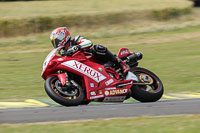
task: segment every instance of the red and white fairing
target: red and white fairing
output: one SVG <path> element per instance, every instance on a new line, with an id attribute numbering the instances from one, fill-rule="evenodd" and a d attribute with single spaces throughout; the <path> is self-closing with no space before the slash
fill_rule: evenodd
<path id="1" fill-rule="evenodd" d="M 94 101 L 115 102 L 122 102 L 125 98 L 129 92 L 132 85 L 133 85 L 134 79 L 137 80 L 137 77 L 133 74 L 129 73 L 126 80 L 120 81 L 108 74 L 108 72 L 114 74 L 116 78 L 120 75 L 113 70 L 115 69 L 108 68 L 104 68 L 104 66 L 97 63 L 91 58 L 87 58 L 88 54 L 81 51 L 80 51 L 75 54 L 71 57 L 67 57 L 57 56 L 56 53 L 61 47 L 60 47 L 51 51 L 44 61 L 43 67 L 42 76 L 45 80 L 49 77 L 53 75 L 57 75 L 63 86 L 65 84 L 66 80 L 66 75 L 65 73 L 57 74 L 58 69 L 59 70 L 63 70 L 79 75 L 82 81 L 83 82 L 82 87 L 86 92 L 87 97 L 85 98 L 89 101 Z M 131 54 L 131 52 L 127 53 L 128 52 L 124 51 L 128 49 L 122 49 L 120 53 L 122 58 L 123 55 Z"/>
<path id="2" fill-rule="evenodd" d="M 132 54 L 134 54 L 136 53 L 132 51 L 128 51 L 130 50 L 126 48 L 120 48 L 120 49 L 117 56 L 120 58 L 126 57 Z"/>
<path id="3" fill-rule="evenodd" d="M 95 81 L 99 83 L 101 81 L 107 78 L 102 74 L 89 66 L 86 65 L 82 63 L 75 60 L 71 60 L 69 61 L 68 61 L 61 63 L 62 65 L 72 68 L 74 70 L 78 71 L 83 74 L 87 76 Z"/>

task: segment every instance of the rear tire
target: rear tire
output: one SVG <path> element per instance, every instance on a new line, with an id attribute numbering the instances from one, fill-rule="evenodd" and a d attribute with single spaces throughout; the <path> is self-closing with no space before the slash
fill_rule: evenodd
<path id="1" fill-rule="evenodd" d="M 84 101 L 79 105 L 88 105 L 90 102 L 91 101 Z"/>
<path id="2" fill-rule="evenodd" d="M 56 92 L 56 87 L 54 86 L 56 81 L 59 80 L 57 76 L 53 75 L 55 76 L 52 76 L 48 78 L 47 79 L 45 82 L 45 90 L 49 97 L 55 101 L 56 102 L 64 106 L 75 106 L 80 105 L 83 101 L 85 97 L 85 95 L 82 88 L 80 86 L 80 84 L 77 89 L 78 93 L 78 95 L 73 97 L 75 97 L 75 100 L 72 96 L 71 99 L 68 97 L 64 96 L 57 91 Z"/>
<path id="3" fill-rule="evenodd" d="M 200 1 L 198 0 L 193 0 L 194 2 L 194 7 L 200 7 Z"/>
<path id="4" fill-rule="evenodd" d="M 164 90 L 163 84 L 162 83 L 160 79 L 152 72 L 146 69 L 138 67 L 135 67 L 131 69 L 132 72 L 138 76 L 138 74 L 143 73 L 149 75 L 153 80 L 153 81 L 152 85 L 133 85 L 131 89 L 132 93 L 132 97 L 137 100 L 141 102 L 154 102 L 158 100 L 162 97 Z M 154 88 L 150 91 L 146 91 L 148 90 L 144 88 L 148 88 L 146 87 L 150 87 Z"/>

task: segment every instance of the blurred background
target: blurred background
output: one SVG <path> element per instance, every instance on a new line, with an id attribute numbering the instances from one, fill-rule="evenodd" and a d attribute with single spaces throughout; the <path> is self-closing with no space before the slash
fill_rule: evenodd
<path id="1" fill-rule="evenodd" d="M 37 98 L 48 98 L 43 87 L 44 82 L 41 77 L 42 65 L 44 60 L 47 55 L 53 48 L 50 41 L 49 36 L 52 30 L 58 27 L 64 26 L 68 27 L 73 37 L 77 35 L 83 36 L 90 40 L 95 44 L 102 44 L 108 47 L 112 52 L 117 53 L 120 48 L 124 47 L 137 52 L 142 51 L 145 57 L 140 62 L 139 66 L 146 68 L 156 73 L 164 83 L 165 93 L 175 93 L 200 92 L 200 31 L 200 7 L 199 0 L 108 0 L 68 0 L 20 1 L 11 1 L 1 0 L 0 3 L 0 101 L 22 101 L 26 99 Z M 147 122 L 151 123 L 154 118 L 145 118 L 145 120 L 141 119 L 138 121 L 141 123 Z M 161 126 L 163 127 L 167 125 L 171 126 L 175 124 L 168 123 Z M 162 119 L 155 124 L 161 123 L 166 120 Z M 186 122 L 186 118 L 178 118 Z M 116 125 L 120 125 L 116 120 Z M 183 129 L 184 125 L 179 126 Z M 84 127 L 84 124 L 78 124 Z M 191 118 L 194 119 L 200 116 Z M 100 121 L 97 121 L 102 125 Z M 149 127 L 153 127 L 151 124 Z M 139 125 L 143 128 L 144 126 Z"/>

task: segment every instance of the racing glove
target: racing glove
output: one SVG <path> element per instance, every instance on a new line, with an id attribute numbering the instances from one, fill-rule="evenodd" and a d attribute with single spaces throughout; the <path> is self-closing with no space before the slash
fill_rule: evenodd
<path id="1" fill-rule="evenodd" d="M 67 50 L 67 54 L 70 55 L 72 55 L 81 49 L 81 46 L 80 45 L 76 45 L 72 47 Z"/>

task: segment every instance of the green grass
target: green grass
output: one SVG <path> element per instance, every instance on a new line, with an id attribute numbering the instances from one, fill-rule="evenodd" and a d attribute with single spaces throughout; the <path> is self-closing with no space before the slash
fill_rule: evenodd
<path id="1" fill-rule="evenodd" d="M 106 120 L 99 119 L 90 121 L 70 122 L 55 123 L 37 124 L 4 124 L 0 125 L 0 132 L 5 133 L 37 133 L 42 131 L 44 133 L 53 133 L 57 132 L 70 133 L 101 133 L 105 132 L 114 133 L 164 133 L 195 133 L 199 132 L 200 128 L 199 126 L 200 124 L 200 115 L 187 115 L 183 116 L 169 116 L 151 117 L 143 116 L 145 117 L 125 118 L 120 118 L 116 119 Z"/>
<path id="2" fill-rule="evenodd" d="M 113 24 L 121 24 L 127 22 L 131 22 L 135 24 L 143 22 L 145 20 L 153 20 L 157 21 L 164 20 L 168 20 L 185 15 L 191 13 L 192 6 L 192 2 L 185 0 L 174 0 L 173 2 L 170 0 L 153 0 L 144 1 L 138 0 L 108 0 L 78 0 L 74 1 L 41 1 L 19 2 L 0 2 L 0 37 L 9 37 L 13 36 L 26 35 L 32 33 L 39 33 L 43 32 L 48 31 L 56 27 L 65 26 L 72 27 L 84 27 L 91 28 L 91 26 L 101 26 Z"/>
<path id="3" fill-rule="evenodd" d="M 108 0 L 80 0 L 72 1 L 67 0 L 65 1 L 41 1 L 19 2 L 1 2 L 0 5 L 0 18 L 20 18 L 38 16 L 49 16 L 53 15 L 55 16 L 65 14 L 63 15 L 70 14 L 95 14 L 100 13 L 113 12 L 136 11 L 153 10 L 157 10 L 169 8 L 178 8 L 176 9 L 188 7 L 188 5 L 192 5 L 190 4 L 192 3 L 185 0 L 173 0 L 173 2 L 170 0 L 162 0 L 162 2 L 159 0 L 150 0 L 146 1 L 136 0 Z"/>
<path id="4" fill-rule="evenodd" d="M 171 31 L 161 31 L 145 33 L 131 34 L 122 34 L 120 37 L 118 34 L 114 34 L 118 28 L 110 30 L 114 33 L 109 36 L 102 36 L 101 30 L 88 34 L 90 30 L 84 32 L 81 30 L 71 28 L 72 35 L 76 35 L 76 33 L 81 33 L 85 35 L 96 44 L 103 44 L 109 48 L 112 52 L 117 53 L 118 49 L 125 46 L 131 50 L 140 51 L 144 52 L 144 57 L 139 66 L 152 70 L 154 72 L 160 77 L 164 84 L 165 92 L 196 92 L 200 91 L 200 74 L 199 67 L 200 35 L 200 26 L 196 26 L 194 27 L 184 28 L 179 30 L 175 29 Z M 0 39 L 0 63 L 1 61 L 0 70 L 1 75 L 0 78 L 0 101 L 17 101 L 30 98 L 48 98 L 43 87 L 44 82 L 40 76 L 42 68 L 43 61 L 52 47 L 50 43 L 48 34 L 44 33 L 44 34 L 33 35 L 25 37 L 9 38 Z M 131 31 L 131 24 L 129 28 Z"/>

